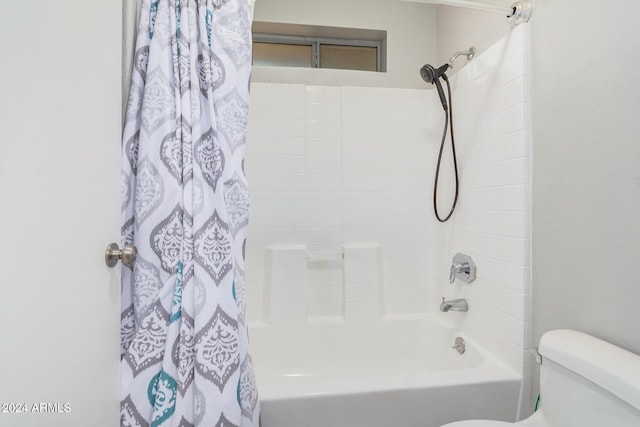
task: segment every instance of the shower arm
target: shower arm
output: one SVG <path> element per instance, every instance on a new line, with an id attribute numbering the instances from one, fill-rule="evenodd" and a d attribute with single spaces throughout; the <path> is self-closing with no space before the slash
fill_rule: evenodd
<path id="1" fill-rule="evenodd" d="M 471 46 L 468 51 L 458 51 L 452 55 L 449 59 L 447 63 L 451 69 L 454 65 L 454 62 L 459 56 L 464 55 L 467 57 L 467 60 L 472 60 L 476 53 L 476 51 L 475 47 Z"/>

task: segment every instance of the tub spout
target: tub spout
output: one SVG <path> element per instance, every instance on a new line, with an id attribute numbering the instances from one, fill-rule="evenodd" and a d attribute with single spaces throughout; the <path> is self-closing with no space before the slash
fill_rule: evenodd
<path id="1" fill-rule="evenodd" d="M 468 312 L 468 302 L 464 299 L 457 299 L 445 301 L 444 296 L 440 305 L 440 311 L 444 312 L 453 311 L 457 311 Z"/>

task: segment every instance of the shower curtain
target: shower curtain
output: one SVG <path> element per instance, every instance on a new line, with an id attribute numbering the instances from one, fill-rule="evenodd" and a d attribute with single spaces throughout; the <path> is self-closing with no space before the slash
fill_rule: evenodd
<path id="1" fill-rule="evenodd" d="M 249 196 L 243 166 L 251 56 L 250 18 L 247 0 L 142 0 L 133 69 L 123 137 L 122 185 L 123 211 L 122 244 L 134 244 L 139 252 L 133 269 L 123 267 L 121 329 L 121 426 L 204 426 L 208 427 L 257 426 L 260 412 L 245 323 L 244 280 L 244 249 L 249 207 Z"/>

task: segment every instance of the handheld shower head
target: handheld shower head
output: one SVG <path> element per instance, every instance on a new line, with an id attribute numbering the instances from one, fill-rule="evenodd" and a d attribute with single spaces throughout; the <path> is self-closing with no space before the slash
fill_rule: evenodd
<path id="1" fill-rule="evenodd" d="M 420 74 L 422 78 L 425 82 L 435 84 L 438 78 L 443 77 L 448 68 L 450 68 L 449 64 L 445 64 L 437 69 L 433 67 L 433 66 L 429 64 L 425 64 L 420 70 Z"/>
<path id="2" fill-rule="evenodd" d="M 445 121 L 443 133 L 439 151 L 434 182 L 433 203 L 435 215 L 438 221 L 445 222 L 450 219 L 455 209 L 458 200 L 459 188 L 459 181 L 453 129 L 453 107 L 449 108 L 447 99 L 440 81 L 441 77 L 447 84 L 449 102 L 451 102 L 451 86 L 448 78 L 445 73 L 448 69 L 453 67 L 453 63 L 458 56 L 462 55 L 466 55 L 468 60 L 472 59 L 475 54 L 475 48 L 471 47 L 469 51 L 458 51 L 451 57 L 447 63 L 436 69 L 431 64 L 425 64 L 420 70 L 421 77 L 424 81 L 435 85 L 437 89 L 445 114 Z M 450 130 L 451 143 L 451 147 L 455 177 L 455 194 L 451 209 L 445 218 L 440 217 L 438 210 L 437 196 L 438 192 L 438 183 L 442 156 L 448 130 Z M 447 302 L 443 300 L 441 307 L 441 311 L 447 311 L 455 308 L 449 303 L 454 303 L 454 301 Z M 459 309 L 462 310 L 462 304 Z M 455 303 L 459 302 L 456 299 Z"/>
<path id="3" fill-rule="evenodd" d="M 436 69 L 430 64 L 425 64 L 420 70 L 420 74 L 423 80 L 428 83 L 434 84 L 436 87 L 443 107 L 445 111 L 448 111 L 448 107 L 446 98 L 441 84 L 439 80 L 442 76 L 445 80 L 447 78 L 445 72 L 449 67 L 448 63 Z"/>
<path id="4" fill-rule="evenodd" d="M 434 67 L 429 64 L 425 64 L 420 70 L 420 74 L 423 80 L 428 83 L 434 83 L 436 70 L 435 71 Z"/>
<path id="5" fill-rule="evenodd" d="M 440 78 L 447 80 L 447 77 L 445 73 L 449 68 L 453 68 L 453 64 L 457 57 L 462 55 L 466 55 L 467 59 L 470 60 L 476 55 L 476 50 L 473 46 L 467 51 L 458 51 L 450 57 L 447 63 L 436 69 L 431 64 L 425 64 L 420 70 L 420 75 L 425 82 L 433 84 L 436 86 L 442 105 L 445 111 L 448 111 L 447 101 L 442 86 L 439 81 Z"/>

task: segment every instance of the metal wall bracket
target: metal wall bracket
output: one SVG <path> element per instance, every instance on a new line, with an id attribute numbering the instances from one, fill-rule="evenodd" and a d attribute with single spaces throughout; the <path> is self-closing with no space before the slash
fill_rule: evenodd
<path id="1" fill-rule="evenodd" d="M 510 24 L 515 25 L 528 22 L 531 16 L 533 7 L 532 0 L 521 0 L 514 3 L 511 7 L 511 12 L 507 16 L 507 20 Z"/>

